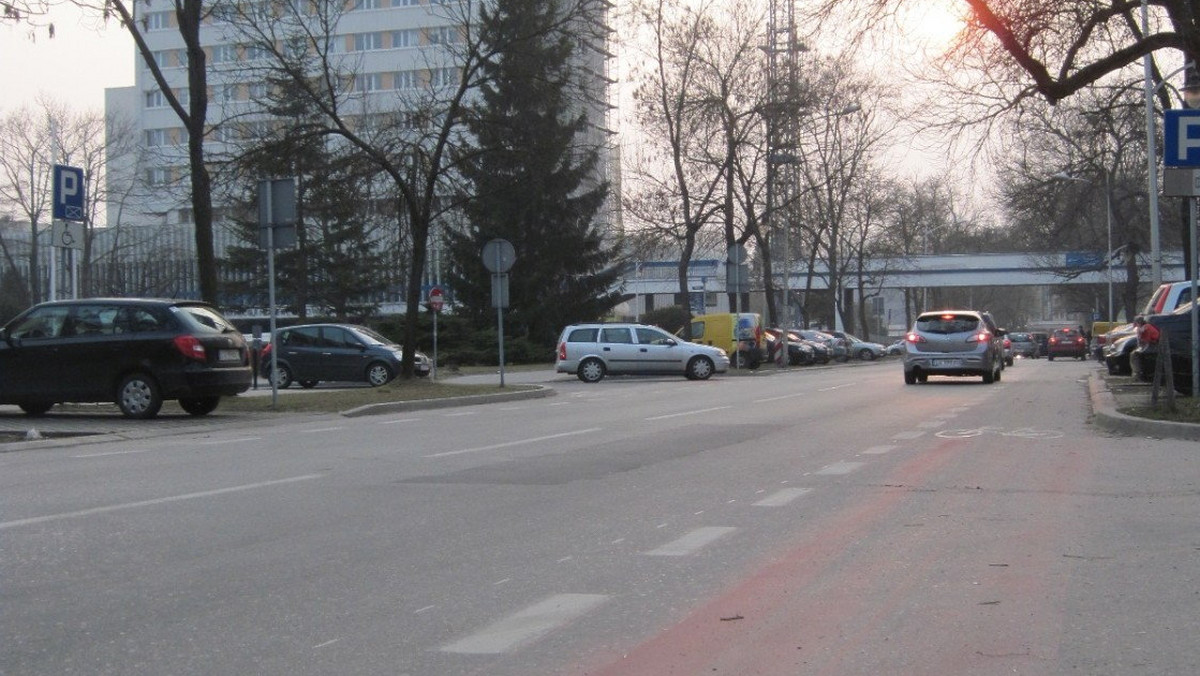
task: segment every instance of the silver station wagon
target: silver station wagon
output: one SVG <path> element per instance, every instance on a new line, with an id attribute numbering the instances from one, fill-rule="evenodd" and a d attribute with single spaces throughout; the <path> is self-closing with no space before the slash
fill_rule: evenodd
<path id="1" fill-rule="evenodd" d="M 572 324 L 563 330 L 558 344 L 556 372 L 574 374 L 583 382 L 594 383 L 603 379 L 606 374 L 621 375 L 683 375 L 692 380 L 706 380 L 713 374 L 726 372 L 730 364 L 729 357 L 723 349 L 684 341 L 656 327 L 627 323 Z"/>

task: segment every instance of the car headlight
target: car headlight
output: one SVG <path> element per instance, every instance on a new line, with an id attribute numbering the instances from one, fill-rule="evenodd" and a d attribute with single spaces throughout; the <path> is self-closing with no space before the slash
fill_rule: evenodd
<path id="1" fill-rule="evenodd" d="M 714 348 L 720 357 L 727 357 L 727 353 L 724 349 L 720 348 Z"/>

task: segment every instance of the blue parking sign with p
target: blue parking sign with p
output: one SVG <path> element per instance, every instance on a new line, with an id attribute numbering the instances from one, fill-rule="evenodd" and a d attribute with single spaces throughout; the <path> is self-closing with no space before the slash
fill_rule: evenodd
<path id="1" fill-rule="evenodd" d="M 1164 112 L 1164 165 L 1170 167 L 1200 167 L 1200 110 L 1184 109 L 1169 109 Z"/>
<path id="2" fill-rule="evenodd" d="M 53 201 L 52 216 L 56 219 L 75 221 L 85 221 L 84 197 L 84 174 L 81 168 L 62 165 L 54 165 L 52 174 L 53 188 Z"/>

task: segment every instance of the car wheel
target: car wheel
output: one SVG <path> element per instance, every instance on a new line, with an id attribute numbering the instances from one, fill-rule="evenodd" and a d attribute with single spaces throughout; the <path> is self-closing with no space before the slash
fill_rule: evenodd
<path id="1" fill-rule="evenodd" d="M 276 366 L 273 379 L 275 386 L 279 389 L 286 389 L 293 383 L 293 374 L 290 368 L 285 364 L 281 363 Z"/>
<path id="2" fill-rule="evenodd" d="M 1114 362 L 1107 362 L 1106 364 L 1108 373 L 1111 375 L 1117 375 L 1119 370 L 1117 364 Z"/>
<path id="3" fill-rule="evenodd" d="M 584 360 L 579 364 L 577 372 L 577 377 L 582 381 L 586 383 L 596 383 L 603 379 L 606 373 L 606 369 L 602 361 L 596 358 L 589 358 Z"/>
<path id="4" fill-rule="evenodd" d="M 18 407 L 27 415 L 35 417 L 44 415 L 55 404 L 46 402 L 21 402 Z"/>
<path id="5" fill-rule="evenodd" d="M 1013 366 L 1014 364 L 1014 358 L 1010 357 L 1009 357 L 1005 359 L 1005 364 L 1008 366 Z"/>
<path id="6" fill-rule="evenodd" d="M 928 378 L 928 375 L 924 374 L 921 374 L 917 375 L 917 382 L 922 384 L 927 382 Z"/>
<path id="7" fill-rule="evenodd" d="M 1002 380 L 1004 368 L 1002 367 L 996 371 L 994 381 L 999 382 Z M 1003 364 L 1003 362 L 1000 363 Z"/>
<path id="8" fill-rule="evenodd" d="M 982 374 L 982 380 L 984 384 L 991 384 L 995 382 L 998 371 L 994 368 L 987 371 Z"/>
<path id="9" fill-rule="evenodd" d="M 178 402 L 181 408 L 186 412 L 194 416 L 201 416 L 206 415 L 216 409 L 220 401 L 220 397 L 216 396 L 210 397 L 194 397 L 180 398 Z"/>
<path id="10" fill-rule="evenodd" d="M 1054 356 L 1050 354 L 1047 355 L 1047 359 L 1048 361 L 1052 361 L 1054 360 Z"/>
<path id="11" fill-rule="evenodd" d="M 312 389 L 317 385 L 319 381 L 315 380 L 303 380 L 299 382 L 300 386 L 305 389 Z"/>
<path id="12" fill-rule="evenodd" d="M 686 374 L 689 379 L 694 380 L 705 380 L 712 376 L 715 369 L 713 362 L 706 357 L 699 356 L 693 358 L 688 365 Z"/>
<path id="13" fill-rule="evenodd" d="M 162 406 L 163 400 L 159 386 L 153 378 L 143 373 L 135 373 L 123 379 L 117 389 L 116 396 L 116 403 L 123 415 L 129 418 L 138 419 L 147 419 L 155 417 Z"/>
<path id="14" fill-rule="evenodd" d="M 391 368 L 386 364 L 382 362 L 373 362 L 366 368 L 366 378 L 371 387 L 378 387 L 384 385 L 394 377 Z"/>
<path id="15" fill-rule="evenodd" d="M 873 361 L 876 357 L 875 353 L 868 348 L 864 348 L 859 351 L 858 356 L 860 360 L 867 361 Z"/>
<path id="16" fill-rule="evenodd" d="M 904 380 L 906 385 L 913 385 L 917 383 L 917 377 L 915 373 L 905 371 L 904 376 Z"/>

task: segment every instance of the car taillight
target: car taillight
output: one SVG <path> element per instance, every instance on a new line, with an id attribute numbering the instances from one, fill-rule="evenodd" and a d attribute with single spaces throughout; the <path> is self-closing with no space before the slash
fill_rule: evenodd
<path id="1" fill-rule="evenodd" d="M 173 343 L 176 349 L 187 358 L 193 359 L 202 362 L 206 362 L 206 349 L 196 336 L 188 335 L 180 335 L 173 338 Z"/>
<path id="2" fill-rule="evenodd" d="M 1004 340 L 1004 346 L 1006 349 L 1011 347 L 1012 344 L 1010 339 L 1006 338 Z"/>
<path id="3" fill-rule="evenodd" d="M 558 360 L 566 360 L 567 356 L 567 352 L 566 345 L 565 341 L 560 343 L 558 351 Z"/>
<path id="4" fill-rule="evenodd" d="M 1052 337 L 1048 340 L 1050 344 L 1057 344 L 1058 342 L 1058 338 L 1056 337 Z"/>
<path id="5" fill-rule="evenodd" d="M 922 336 L 914 332 L 910 332 L 905 335 L 905 340 L 910 343 L 921 343 L 926 342 L 926 339 Z"/>
<path id="6" fill-rule="evenodd" d="M 967 342 L 973 342 L 986 343 L 990 341 L 992 337 L 989 331 L 980 331 L 967 339 Z"/>

